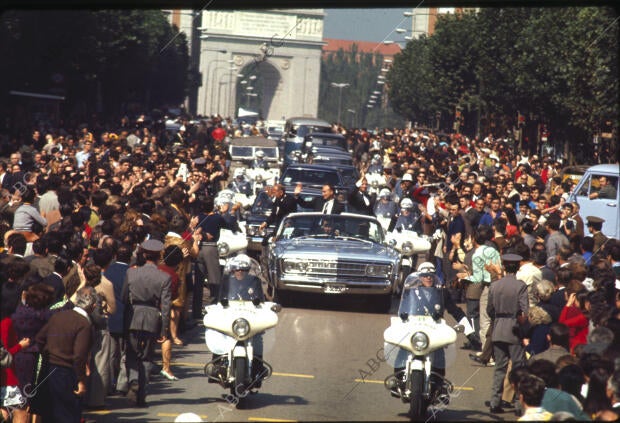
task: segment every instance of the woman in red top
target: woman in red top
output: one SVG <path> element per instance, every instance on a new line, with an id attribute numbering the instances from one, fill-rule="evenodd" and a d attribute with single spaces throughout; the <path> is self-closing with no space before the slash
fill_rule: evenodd
<path id="1" fill-rule="evenodd" d="M 559 319 L 559 323 L 565 324 L 569 329 L 569 343 L 571 355 L 576 345 L 587 343 L 587 338 L 589 326 L 589 322 L 588 317 L 584 314 L 584 310 L 587 314 L 588 303 L 585 300 L 586 291 L 580 282 L 573 280 L 566 289 L 567 302 L 560 315 Z M 577 300 L 578 296 L 584 299 L 580 305 Z M 582 287 L 580 290 L 577 284 Z"/>
<path id="2" fill-rule="evenodd" d="M 18 285 L 13 282 L 6 282 L 2 282 L 0 310 L 0 339 L 7 350 L 14 355 L 30 345 L 30 338 L 25 338 L 18 341 L 10 316 L 15 312 L 20 298 Z M 14 364 L 10 365 L 12 366 L 0 369 L 0 404 L 2 404 L 1 412 L 3 420 L 8 420 L 11 415 L 13 423 L 26 423 L 28 420 L 28 411 L 26 405 L 26 400 L 20 391 L 19 386 L 19 381 L 16 375 Z"/>

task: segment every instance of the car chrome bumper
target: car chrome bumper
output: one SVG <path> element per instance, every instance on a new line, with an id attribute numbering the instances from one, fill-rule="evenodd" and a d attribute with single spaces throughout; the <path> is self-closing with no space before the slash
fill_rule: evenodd
<path id="1" fill-rule="evenodd" d="M 390 280 L 358 281 L 351 281 L 335 279 L 313 278 L 307 278 L 301 279 L 297 277 L 288 275 L 280 278 L 277 285 L 277 289 L 285 291 L 310 292 L 318 293 L 337 294 L 387 295 L 392 293 L 393 284 Z"/>

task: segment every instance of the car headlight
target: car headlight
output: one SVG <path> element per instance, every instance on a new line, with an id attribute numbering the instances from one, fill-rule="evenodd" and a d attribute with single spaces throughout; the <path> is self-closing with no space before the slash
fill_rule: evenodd
<path id="1" fill-rule="evenodd" d="M 258 227 L 254 226 L 252 226 L 248 225 L 247 227 L 246 225 L 246 231 L 247 235 L 252 236 L 256 235 L 257 231 L 258 231 Z"/>
<path id="2" fill-rule="evenodd" d="M 411 343 L 414 349 L 418 351 L 419 351 L 423 350 L 427 348 L 429 344 L 429 339 L 427 335 L 425 333 L 421 332 L 417 332 L 412 336 L 411 341 Z"/>
<path id="3" fill-rule="evenodd" d="M 413 250 L 413 245 L 411 241 L 407 241 L 403 243 L 401 249 L 402 247 L 402 252 L 405 254 L 410 254 Z"/>
<path id="4" fill-rule="evenodd" d="M 286 273 L 304 273 L 306 272 L 308 267 L 308 263 L 301 261 L 285 260 L 283 264 L 283 271 Z"/>
<path id="5" fill-rule="evenodd" d="M 233 322 L 232 329 L 234 334 L 238 337 L 242 338 L 244 337 L 249 333 L 250 329 L 250 325 L 248 321 L 246 319 L 242 318 L 238 318 Z"/>
<path id="6" fill-rule="evenodd" d="M 391 269 L 391 265 L 373 264 L 368 264 L 366 267 L 366 275 L 371 276 L 380 276 L 387 277 Z"/>
<path id="7" fill-rule="evenodd" d="M 219 256 L 225 256 L 230 252 L 230 248 L 228 244 L 226 242 L 222 242 L 217 244 Z"/>

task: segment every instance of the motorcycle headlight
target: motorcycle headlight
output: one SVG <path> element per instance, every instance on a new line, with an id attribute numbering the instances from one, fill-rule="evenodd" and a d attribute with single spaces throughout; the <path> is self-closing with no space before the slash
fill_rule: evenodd
<path id="1" fill-rule="evenodd" d="M 230 252 L 230 248 L 228 244 L 225 242 L 220 242 L 222 243 L 218 243 L 218 250 L 219 256 L 225 256 Z"/>
<path id="2" fill-rule="evenodd" d="M 417 332 L 412 336 L 411 341 L 411 343 L 414 349 L 418 351 L 419 351 L 423 350 L 427 348 L 429 343 L 429 339 L 427 335 L 425 333 L 421 332 Z"/>
<path id="3" fill-rule="evenodd" d="M 408 241 L 407 241 L 402 244 L 402 252 L 405 254 L 410 254 L 413 250 L 413 246 L 412 242 Z"/>
<path id="4" fill-rule="evenodd" d="M 234 321 L 232 326 L 233 332 L 236 336 L 242 338 L 246 336 L 249 332 L 250 331 L 250 327 L 249 323 L 246 319 L 242 318 L 239 318 Z"/>

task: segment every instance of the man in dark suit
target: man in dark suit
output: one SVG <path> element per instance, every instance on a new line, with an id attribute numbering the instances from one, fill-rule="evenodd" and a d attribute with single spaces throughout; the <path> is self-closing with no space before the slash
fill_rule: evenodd
<path id="1" fill-rule="evenodd" d="M 114 376 L 112 380 L 116 381 L 116 390 L 122 392 L 127 392 L 128 386 L 126 366 L 126 344 L 124 338 L 124 312 L 125 306 L 122 300 L 122 290 L 132 253 L 131 245 L 121 244 L 116 251 L 116 261 L 108 266 L 103 275 L 111 281 L 113 286 L 116 303 L 116 311 L 108 317 L 108 328 L 112 338 L 111 367 Z"/>
<path id="2" fill-rule="evenodd" d="M 375 214 L 373 213 L 377 195 L 375 194 L 369 195 L 367 192 L 368 182 L 363 173 L 361 177 L 356 184 L 357 189 L 352 190 L 348 198 L 349 203 L 358 213 L 371 216 Z"/>
<path id="3" fill-rule="evenodd" d="M 261 230 L 273 224 L 277 227 L 284 217 L 291 213 L 295 212 L 297 209 L 297 204 L 296 199 L 286 193 L 283 184 L 276 184 L 273 188 L 273 193 L 275 197 L 273 201 L 271 213 L 267 218 L 260 226 Z"/>
<path id="4" fill-rule="evenodd" d="M 515 275 L 522 260 L 521 256 L 514 254 L 506 254 L 501 257 L 506 274 L 504 277 L 491 284 L 488 297 L 487 312 L 492 319 L 492 337 L 494 357 L 496 364 L 494 374 L 490 404 L 490 413 L 496 414 L 505 412 L 500 405 L 503 389 L 503 384 L 506 374 L 509 360 L 512 360 L 512 368 L 517 368 L 525 364 L 525 349 L 519 337 L 512 331 L 518 322 L 517 316 L 527 316 L 529 305 L 527 287 L 524 282 L 516 279 Z"/>
<path id="5" fill-rule="evenodd" d="M 68 273 L 71 266 L 71 261 L 65 257 L 59 256 L 61 257 L 57 257 L 54 263 L 54 271 L 50 274 L 42 279 L 41 282 L 54 288 L 54 303 L 62 300 L 65 294 L 65 287 L 63 283 L 63 278 Z"/>
<path id="6" fill-rule="evenodd" d="M 122 299 L 128 313 L 125 321 L 127 332 L 127 363 L 129 386 L 127 397 L 135 405 L 142 407 L 146 406 L 146 391 L 152 366 L 155 341 L 162 342 L 166 340 L 169 329 L 169 321 L 171 302 L 171 277 L 157 267 L 164 244 L 160 241 L 150 239 L 141 244 L 139 253 L 143 254 L 146 262 L 142 267 L 132 268 L 127 271 L 122 293 Z"/>
<path id="7" fill-rule="evenodd" d="M 330 184 L 323 185 L 322 190 L 322 197 L 318 197 L 308 200 L 303 199 L 300 195 L 302 191 L 302 184 L 299 183 L 295 188 L 294 193 L 297 203 L 301 207 L 313 209 L 324 214 L 341 214 L 344 210 L 344 205 L 336 200 L 334 186 Z"/>

